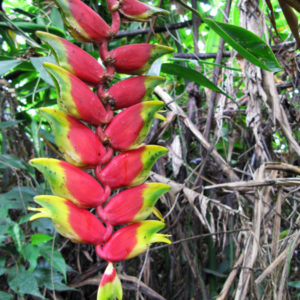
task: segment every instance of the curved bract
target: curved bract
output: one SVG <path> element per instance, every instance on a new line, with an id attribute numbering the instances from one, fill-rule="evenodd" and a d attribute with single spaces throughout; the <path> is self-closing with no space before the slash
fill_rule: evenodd
<path id="1" fill-rule="evenodd" d="M 102 135 L 102 141 L 108 143 L 113 149 L 121 151 L 132 149 L 139 147 L 147 136 L 149 130 L 156 113 L 164 106 L 164 103 L 160 101 L 146 101 L 148 102 L 139 103 L 128 108 L 127 108 L 118 114 L 112 119 L 111 123 L 107 126 Z"/>
<path id="2" fill-rule="evenodd" d="M 84 243 L 96 245 L 100 244 L 106 240 L 111 234 L 111 226 L 108 231 L 107 231 L 98 218 L 87 210 L 82 208 L 80 208 L 70 201 L 64 198 L 50 195 L 40 195 L 33 198 L 35 202 L 41 205 L 41 207 L 37 208 L 30 207 L 29 210 L 38 212 L 29 219 L 32 221 L 41 218 L 51 218 L 56 229 L 60 234 L 74 242 L 79 243 Z"/>
<path id="3" fill-rule="evenodd" d="M 110 28 L 104 20 L 94 11 L 84 3 L 79 0 L 55 0 L 55 2 L 59 8 L 63 17 L 64 22 L 72 36 L 79 41 L 86 42 L 93 42 L 97 44 L 102 42 L 103 40 L 112 38 L 112 33 Z"/>
<path id="4" fill-rule="evenodd" d="M 108 79 L 106 72 L 102 67 L 97 61 L 97 60 L 79 47 L 72 43 L 62 38 L 52 34 L 45 32 L 37 31 L 36 34 L 42 41 L 49 45 L 53 52 L 56 60 L 59 65 L 66 70 L 72 73 L 80 79 L 86 82 L 93 84 L 98 84 Z"/>
<path id="5" fill-rule="evenodd" d="M 73 117 L 61 111 L 50 108 L 41 108 L 39 111 L 42 116 L 45 117 L 50 124 L 55 136 L 56 144 L 63 154 L 65 159 L 72 164 L 79 167 L 94 167 L 98 164 L 103 164 L 110 160 L 112 156 L 112 151 L 109 147 L 107 151 L 102 143 L 93 131 L 85 125 Z"/>
<path id="6" fill-rule="evenodd" d="M 164 82 L 165 78 L 158 76 L 137 76 L 135 77 L 129 78 L 118 82 L 111 86 L 106 92 L 100 93 L 101 98 L 103 102 L 111 105 L 112 109 L 117 110 L 122 108 L 126 108 L 144 101 L 146 100 L 150 100 L 153 89 L 158 85 Z"/>
<path id="7" fill-rule="evenodd" d="M 30 165 L 38 169 L 45 177 L 49 183 L 52 191 L 55 195 L 66 198 L 73 202 L 75 204 L 81 207 L 95 207 L 102 204 L 109 196 L 110 192 L 109 188 L 103 189 L 101 185 L 91 175 L 67 162 L 50 158 L 38 158 L 30 160 Z"/>
<path id="8" fill-rule="evenodd" d="M 97 209 L 97 213 L 102 220 L 106 223 L 113 225 L 118 225 L 128 223 L 137 222 L 146 219 L 152 212 L 157 213 L 157 210 L 154 209 L 154 206 L 157 201 L 162 195 L 170 190 L 170 186 L 162 183 L 147 183 L 123 191 L 113 197 L 103 209 L 100 205 Z M 162 217 L 159 215 L 160 219 Z"/>
<path id="9" fill-rule="evenodd" d="M 141 147 L 137 149 L 131 150 L 121 153 L 113 158 L 101 171 L 100 167 L 96 167 L 96 175 L 99 180 L 105 185 L 109 186 L 114 189 L 117 188 L 129 186 L 135 186 L 140 184 L 144 182 L 147 178 L 152 167 L 158 158 L 164 155 L 168 152 L 167 148 L 161 146 L 151 145 L 147 145 Z"/>
<path id="10" fill-rule="evenodd" d="M 128 19 L 135 21 L 142 21 L 140 22 L 146 21 L 157 15 L 170 15 L 169 11 L 147 4 L 141 2 L 137 0 L 122 0 L 121 3 L 119 10 L 122 15 Z"/>
<path id="11" fill-rule="evenodd" d="M 129 259 L 134 257 L 144 252 L 153 243 L 161 242 L 169 244 L 171 243 L 166 234 L 162 234 L 156 233 L 164 228 L 165 224 L 159 221 L 148 220 L 135 223 L 131 224 L 120 229 L 113 234 L 104 245 L 102 248 L 99 244 L 96 248 L 97 255 L 106 260 L 110 262 L 114 262 Z"/>
<path id="12" fill-rule="evenodd" d="M 141 75 L 147 72 L 150 68 L 153 62 L 157 59 L 162 56 L 173 52 L 173 48 L 168 47 L 163 45 L 139 44 L 133 44 L 131 45 L 127 45 L 114 49 L 109 52 L 109 57 L 107 57 L 105 62 L 108 62 L 115 68 L 116 72 L 120 73 L 137 75 Z"/>
<path id="13" fill-rule="evenodd" d="M 45 68 L 52 78 L 55 84 L 57 90 L 58 100 L 58 104 L 63 111 L 73 116 L 78 119 L 83 120 L 90 123 L 96 125 L 109 123 L 113 115 L 112 111 L 106 111 L 101 101 L 91 90 L 85 83 L 71 73 L 64 69 L 59 66 L 49 63 L 44 63 Z"/>

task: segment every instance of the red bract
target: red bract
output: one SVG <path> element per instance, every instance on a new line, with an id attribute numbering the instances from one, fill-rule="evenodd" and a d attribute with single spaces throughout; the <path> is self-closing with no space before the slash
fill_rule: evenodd
<path id="1" fill-rule="evenodd" d="M 57 89 L 58 99 L 58 103 L 61 109 L 65 112 L 73 116 L 78 119 L 83 120 L 92 124 L 97 125 L 102 124 L 109 123 L 113 116 L 112 111 L 105 109 L 102 103 L 98 97 L 92 92 L 88 85 L 75 76 L 73 74 L 58 66 L 50 63 L 44 63 L 44 66 L 52 78 L 55 84 Z"/>
<path id="2" fill-rule="evenodd" d="M 112 232 L 112 227 L 108 226 L 106 229 L 99 220 L 92 213 L 85 209 L 78 207 L 70 201 L 64 198 L 50 195 L 38 195 L 33 200 L 43 207 L 36 208 L 30 207 L 30 211 L 34 211 L 38 212 L 29 219 L 32 221 L 41 218 L 51 218 L 55 227 L 60 234 L 74 242 L 97 245 L 100 244 L 109 238 Z"/>
<path id="3" fill-rule="evenodd" d="M 138 185 L 142 183 L 146 180 L 153 165 L 157 159 L 169 151 L 165 148 L 160 146 L 152 145 L 147 145 L 136 149 L 124 152 L 116 156 L 101 170 L 100 165 L 96 169 L 96 175 L 99 180 L 105 185 L 109 186 L 113 189 L 128 186 L 134 186 Z"/>
<path id="4" fill-rule="evenodd" d="M 97 255 L 106 260 L 112 262 L 129 259 L 134 257 L 144 252 L 152 243 L 161 242 L 171 244 L 170 240 L 168 239 L 168 235 L 156 233 L 160 230 L 164 228 L 165 224 L 159 221 L 149 220 L 132 224 L 124 227 L 115 232 L 103 246 L 102 248 L 99 244 L 96 248 Z"/>
<path id="5" fill-rule="evenodd" d="M 122 151 L 131 149 L 136 148 L 141 145 L 141 144 L 147 135 L 155 115 L 164 105 L 164 103 L 160 101 L 146 101 L 148 102 L 139 103 L 128 108 L 123 111 L 114 117 L 103 133 L 99 129 L 98 132 L 102 140 L 102 141 L 110 145 L 113 149 Z"/>
<path id="6" fill-rule="evenodd" d="M 36 34 L 38 37 L 50 46 L 54 53 L 55 58 L 60 66 L 72 73 L 82 80 L 86 82 L 94 84 L 98 84 L 110 79 L 110 76 L 107 76 L 106 72 L 97 61 L 97 60 L 79 47 L 73 44 L 62 38 L 46 32 L 37 31 Z"/>
<path id="7" fill-rule="evenodd" d="M 60 9 L 65 22 L 71 35 L 78 40 L 84 42 L 89 42 L 100 43 L 104 40 L 109 39 L 114 35 L 111 29 L 103 19 L 99 15 L 80 0 L 54 0 Z"/>
<path id="8" fill-rule="evenodd" d="M 135 77 L 129 78 L 118 82 L 112 86 L 105 92 L 100 89 L 98 95 L 105 104 L 107 103 L 111 105 L 112 109 L 117 110 L 122 108 L 126 108 L 146 100 L 150 100 L 153 90 L 156 86 L 165 81 L 164 77 L 156 76 L 137 76 Z"/>
<path id="9" fill-rule="evenodd" d="M 173 49 L 169 47 L 161 45 L 141 44 L 134 44 L 130 45 L 127 45 L 111 50 L 108 55 L 104 51 L 104 50 L 100 52 L 101 56 L 106 64 L 111 65 L 115 68 L 116 72 L 120 73 L 141 75 L 148 71 L 154 61 L 163 55 L 173 52 Z M 99 50 L 106 49 L 104 47 Z"/>
<path id="10" fill-rule="evenodd" d="M 169 13 L 168 11 L 149 5 L 141 2 L 137 0 L 122 0 L 121 3 L 119 10 L 123 16 L 131 20 L 138 21 L 145 21 L 149 19 L 155 15 L 160 15 L 164 14 L 168 15 Z"/>
<path id="11" fill-rule="evenodd" d="M 170 190 L 170 186 L 160 183 L 147 183 L 123 191 L 118 194 L 111 199 L 105 207 L 104 210 L 100 205 L 97 209 L 97 213 L 102 220 L 107 224 L 116 225 L 140 221 L 146 219 L 152 212 L 156 213 L 159 212 L 153 208 L 160 196 Z M 162 217 L 159 215 L 160 219 Z"/>
<path id="12" fill-rule="evenodd" d="M 96 207 L 106 201 L 110 194 L 110 190 L 107 186 L 104 191 L 102 187 L 91 175 L 67 162 L 49 158 L 38 158 L 30 160 L 30 164 L 41 172 L 48 181 L 54 194 L 61 197 L 67 198 L 79 206 L 84 207 Z"/>
<path id="13" fill-rule="evenodd" d="M 56 143 L 66 160 L 76 166 L 89 168 L 90 167 L 95 167 L 96 165 L 105 163 L 111 159 L 113 152 L 110 147 L 105 148 L 92 130 L 82 123 L 73 117 L 61 111 L 49 108 L 41 108 L 40 112 L 49 122 L 55 135 Z"/>

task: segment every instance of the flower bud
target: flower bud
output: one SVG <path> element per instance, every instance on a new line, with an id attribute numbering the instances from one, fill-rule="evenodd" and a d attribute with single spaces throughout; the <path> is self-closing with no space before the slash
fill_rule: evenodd
<path id="1" fill-rule="evenodd" d="M 146 251 L 149 246 L 153 243 L 160 242 L 171 244 L 171 241 L 167 237 L 169 235 L 161 234 L 156 233 L 160 230 L 164 228 L 165 224 L 159 221 L 149 220 L 131 224 L 120 229 L 114 233 L 102 247 L 99 245 L 96 246 L 96 252 L 98 256 L 110 262 L 120 261 L 132 258 Z"/>
<path id="2" fill-rule="evenodd" d="M 102 141 L 110 145 L 113 149 L 122 151 L 131 149 L 136 148 L 141 145 L 148 133 L 153 120 L 155 115 L 165 104 L 161 101 L 146 101 L 148 102 L 139 103 L 128 108 L 127 108 L 118 114 L 112 119 L 111 123 L 107 126 L 102 135 Z M 101 137 L 100 130 L 99 128 L 98 132 Z"/>
<path id="3" fill-rule="evenodd" d="M 97 245 L 100 244 L 110 236 L 113 228 L 110 226 L 106 229 L 96 216 L 87 210 L 82 208 L 77 207 L 74 203 L 64 198 L 50 195 L 40 195 L 35 197 L 34 196 L 34 201 L 43 206 L 39 208 L 28 207 L 30 211 L 35 211 L 39 212 L 35 214 L 29 219 L 32 221 L 41 218 L 48 218 L 52 219 L 54 226 L 59 233 L 73 242 Z"/>
<path id="4" fill-rule="evenodd" d="M 104 103 L 108 103 L 115 110 L 128 107 L 133 105 L 150 99 L 154 88 L 165 81 L 165 78 L 158 76 L 138 76 L 130 78 L 118 82 L 110 87 L 104 94 L 101 98 Z"/>
<path id="5" fill-rule="evenodd" d="M 83 120 L 90 123 L 94 125 L 109 123 L 113 115 L 112 111 L 106 111 L 102 103 L 99 98 L 95 95 L 85 83 L 71 73 L 60 67 L 56 65 L 49 63 L 44 63 L 45 68 L 52 78 L 54 82 L 57 89 L 58 104 L 63 111 L 75 117 L 75 118 Z"/>
<path id="6" fill-rule="evenodd" d="M 167 148 L 155 145 L 147 145 L 141 147 L 137 149 L 131 150 L 121 153 L 113 158 L 101 171 L 101 166 L 97 166 L 95 173 L 97 177 L 105 186 L 107 185 L 113 189 L 128 186 L 134 186 L 138 185 L 142 183 L 146 180 L 149 175 L 151 169 L 157 159 L 168 152 Z"/>
<path id="7" fill-rule="evenodd" d="M 123 296 L 123 292 L 121 282 L 118 276 L 117 275 L 116 271 L 112 264 L 113 263 L 109 263 L 101 279 L 98 290 L 97 295 L 97 300 L 112 300 L 116 299 L 118 300 L 122 300 Z"/>
<path id="8" fill-rule="evenodd" d="M 37 31 L 36 34 L 42 41 L 48 44 L 53 51 L 55 59 L 60 66 L 68 71 L 72 73 L 79 78 L 84 81 L 91 84 L 97 84 L 101 83 L 109 78 L 105 75 L 106 71 L 102 67 L 97 61 L 97 60 L 79 47 L 58 36 L 45 32 Z"/>
<path id="9" fill-rule="evenodd" d="M 155 60 L 164 55 L 173 52 L 173 49 L 169 47 L 161 45 L 141 44 L 130 44 L 132 45 L 127 45 L 114 49 L 109 52 L 109 56 L 103 56 L 100 50 L 101 57 L 104 58 L 104 62 L 109 65 L 110 64 L 115 68 L 116 72 L 120 73 L 129 74 L 133 74 L 140 75 L 148 71 Z"/>
<path id="10" fill-rule="evenodd" d="M 51 158 L 37 158 L 30 160 L 29 164 L 38 169 L 45 177 L 49 183 L 52 191 L 56 195 L 68 199 L 80 207 L 96 207 L 106 201 L 110 194 L 110 190 L 107 186 L 104 191 L 102 187 L 91 175 L 67 162 Z"/>
<path id="11" fill-rule="evenodd" d="M 107 151 L 99 139 L 93 131 L 75 118 L 61 111 L 50 108 L 41 108 L 40 111 L 41 115 L 47 119 L 50 124 L 55 136 L 56 143 L 58 147 L 63 154 L 65 159 L 72 164 L 79 167 L 95 167 L 96 165 L 105 163 L 111 159 L 113 152 L 109 146 Z"/>
<path id="12" fill-rule="evenodd" d="M 101 42 L 106 39 L 110 39 L 113 35 L 111 29 L 108 25 L 99 15 L 83 2 L 79 0 L 55 0 L 61 12 L 64 22 L 72 36 L 79 41 L 84 42 L 92 42 L 97 44 Z"/>
<path id="13" fill-rule="evenodd" d="M 146 21 L 154 17 L 152 16 L 165 14 L 166 15 L 170 14 L 169 12 L 163 9 L 152 6 L 141 2 L 136 0 L 122 0 L 120 9 L 119 10 L 121 14 L 125 17 L 130 20 L 137 21 Z"/>
<path id="14" fill-rule="evenodd" d="M 162 183 L 147 183 L 123 191 L 113 197 L 104 208 L 104 210 L 101 206 L 97 207 L 97 213 L 100 218 L 106 223 L 113 225 L 118 225 L 128 223 L 137 222 L 146 219 L 153 211 L 163 222 L 163 220 L 159 212 L 154 207 L 155 204 L 160 197 L 162 195 L 170 190 L 170 186 Z"/>

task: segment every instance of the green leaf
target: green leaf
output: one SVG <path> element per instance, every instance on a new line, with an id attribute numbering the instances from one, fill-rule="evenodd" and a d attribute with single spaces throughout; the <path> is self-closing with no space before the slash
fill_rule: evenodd
<path id="1" fill-rule="evenodd" d="M 4 75 L 6 73 L 17 66 L 21 63 L 23 62 L 20 60 L 15 59 L 13 60 L 4 60 L 0 61 L 0 76 Z"/>
<path id="2" fill-rule="evenodd" d="M 63 278 L 61 274 L 54 270 L 53 272 L 53 276 L 51 279 L 51 272 L 50 268 L 38 268 L 33 272 L 36 277 L 38 281 L 40 286 L 43 286 L 50 290 L 52 290 L 54 284 L 54 289 L 58 291 L 75 290 L 75 289 L 69 287 L 62 282 Z"/>
<path id="3" fill-rule="evenodd" d="M 53 80 L 52 80 L 50 76 L 46 71 L 43 66 L 44 61 L 45 62 L 49 62 L 55 64 L 56 64 L 54 57 L 50 56 L 46 56 L 44 57 L 31 57 L 30 60 L 36 71 L 40 73 L 40 77 L 48 83 L 49 85 L 54 86 Z"/>
<path id="4" fill-rule="evenodd" d="M 4 274 L 6 271 L 7 270 L 5 266 L 6 261 L 6 257 L 1 256 L 0 259 L 0 276 Z"/>
<path id="5" fill-rule="evenodd" d="M 47 242 L 53 239 L 53 237 L 45 234 L 39 233 L 35 234 L 31 236 L 31 241 L 32 245 L 39 245 Z"/>
<path id="6" fill-rule="evenodd" d="M 178 76 L 183 77 L 188 80 L 197 83 L 198 85 L 206 87 L 214 91 L 222 93 L 222 94 L 231 99 L 232 99 L 229 95 L 225 93 L 222 89 L 217 86 L 211 81 L 209 79 L 199 72 L 190 68 L 185 67 L 175 64 L 174 64 L 167 63 L 162 65 L 162 69 L 161 67 L 162 72 Z"/>
<path id="7" fill-rule="evenodd" d="M 250 31 L 243 28 L 242 27 L 215 21 L 208 18 L 204 18 L 203 21 L 213 30 L 218 34 L 232 47 L 247 60 L 263 69 L 273 72 L 281 71 L 281 67 L 274 54 L 268 45 L 259 37 Z"/>
<path id="8" fill-rule="evenodd" d="M 23 249 L 23 256 L 30 264 L 30 266 L 28 270 L 29 272 L 33 272 L 37 265 L 37 261 L 39 256 L 39 249 L 38 247 L 33 245 L 34 244 L 27 244 Z"/>
<path id="9" fill-rule="evenodd" d="M 0 169 L 10 168 L 23 169 L 23 170 L 27 168 L 26 163 L 22 160 L 17 157 L 12 155 L 4 154 L 5 155 L 0 154 Z"/>
<path id="10" fill-rule="evenodd" d="M 290 281 L 289 283 L 288 281 L 288 286 L 295 288 L 300 289 L 300 281 Z"/>
<path id="11" fill-rule="evenodd" d="M 0 291 L 0 299 L 3 300 L 12 300 L 13 299 L 13 295 L 11 295 L 5 292 Z"/>
<path id="12" fill-rule="evenodd" d="M 16 248 L 19 253 L 21 253 L 22 252 L 23 244 L 24 235 L 22 230 L 18 223 L 14 223 L 9 229 L 9 233 L 13 240 Z"/>
<path id="13" fill-rule="evenodd" d="M 9 271 L 8 276 L 8 283 L 11 289 L 15 291 L 18 294 L 25 295 L 23 294 L 28 294 L 32 295 L 45 299 L 40 292 L 38 287 L 38 283 L 36 279 L 33 274 L 28 271 L 25 270 L 24 266 L 21 265 L 19 270 L 17 272 L 15 268 L 14 268 Z"/>
<path id="14" fill-rule="evenodd" d="M 60 252 L 56 249 L 54 247 L 53 252 L 53 257 L 52 254 L 52 245 L 42 244 L 40 246 L 39 244 L 40 253 L 48 262 L 51 266 L 52 263 L 53 268 L 54 268 L 63 274 L 63 275 L 66 280 L 66 270 L 67 266 L 63 257 Z"/>
<path id="15" fill-rule="evenodd" d="M 11 127 L 15 125 L 24 122 L 21 120 L 17 120 L 19 121 L 12 121 L 0 122 L 0 129 L 3 129 Z"/>

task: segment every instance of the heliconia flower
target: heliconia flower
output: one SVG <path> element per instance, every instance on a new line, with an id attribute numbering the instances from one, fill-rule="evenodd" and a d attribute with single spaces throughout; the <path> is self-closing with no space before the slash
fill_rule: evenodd
<path id="1" fill-rule="evenodd" d="M 102 94 L 98 95 L 105 104 L 107 103 L 111 105 L 112 109 L 116 110 L 128 107 L 146 100 L 150 100 L 153 89 L 158 85 L 165 81 L 165 77 L 155 76 L 138 76 L 130 78 L 118 82 L 110 87 L 107 91 Z"/>
<path id="2" fill-rule="evenodd" d="M 45 177 L 49 183 L 52 191 L 56 195 L 68 199 L 80 207 L 96 207 L 106 201 L 110 194 L 110 188 L 106 187 L 103 189 L 99 182 L 90 175 L 81 169 L 67 162 L 51 158 L 37 158 L 30 160 L 29 164 L 38 169 Z"/>
<path id="3" fill-rule="evenodd" d="M 152 6 L 141 2 L 137 0 L 122 0 L 121 3 L 119 11 L 120 11 L 122 15 L 128 19 L 135 21 L 146 21 L 153 17 L 155 15 L 170 14 L 169 12 L 163 9 Z"/>
<path id="4" fill-rule="evenodd" d="M 53 51 L 55 59 L 60 66 L 72 73 L 83 81 L 94 84 L 98 84 L 110 79 L 110 76 L 107 76 L 105 71 L 95 58 L 90 55 L 79 47 L 72 43 L 62 38 L 52 34 L 45 32 L 37 31 L 36 34 L 42 41 L 48 44 Z"/>
<path id="5" fill-rule="evenodd" d="M 87 210 L 76 206 L 76 205 L 67 199 L 51 195 L 41 195 L 34 197 L 34 201 L 43 206 L 38 208 L 29 207 L 29 211 L 34 211 L 38 212 L 29 219 L 32 221 L 41 218 L 48 218 L 52 219 L 54 226 L 61 235 L 77 243 L 83 243 L 96 245 L 100 244 L 110 237 L 112 230 L 112 226 L 104 227 L 97 217 Z"/>
<path id="6" fill-rule="evenodd" d="M 161 45 L 153 45 L 144 43 L 146 44 L 135 44 L 127 45 L 114 49 L 110 51 L 108 57 L 105 51 L 105 47 L 100 48 L 100 53 L 101 57 L 107 65 L 111 64 L 115 69 L 119 73 L 140 75 L 148 71 L 154 61 L 163 55 L 173 52 L 173 49 L 169 47 Z"/>
<path id="7" fill-rule="evenodd" d="M 97 166 L 95 173 L 100 182 L 106 186 L 113 188 L 118 188 L 128 186 L 134 186 L 138 185 L 142 183 L 146 180 L 149 175 L 151 169 L 157 159 L 168 152 L 168 149 L 164 147 L 155 145 L 147 145 L 139 148 L 120 153 L 116 156 L 101 170 L 101 166 Z"/>
<path id="8" fill-rule="evenodd" d="M 136 148 L 141 145 L 147 135 L 155 115 L 165 104 L 161 101 L 148 101 L 139 103 L 127 108 L 115 116 L 110 123 L 103 132 L 101 126 L 97 132 L 104 143 L 110 145 L 113 149 L 122 151 L 131 149 Z"/>
<path id="9" fill-rule="evenodd" d="M 94 94 L 86 84 L 77 77 L 68 71 L 59 66 L 49 63 L 44 63 L 45 68 L 52 78 L 55 84 L 57 91 L 58 100 L 58 104 L 63 111 L 75 117 L 75 118 L 83 120 L 90 123 L 94 125 L 109 123 L 113 116 L 113 112 L 110 110 L 106 111 L 102 103 L 98 97 Z"/>
<path id="10" fill-rule="evenodd" d="M 118 300 L 122 300 L 123 296 L 123 292 L 121 282 L 112 263 L 109 263 L 103 275 L 102 276 L 99 286 L 97 294 L 97 300 L 112 300 L 116 299 Z"/>
<path id="11" fill-rule="evenodd" d="M 103 246 L 99 245 L 96 246 L 96 252 L 98 256 L 110 262 L 120 261 L 132 258 L 146 251 L 149 246 L 153 243 L 160 242 L 171 244 L 171 241 L 167 237 L 170 235 L 162 234 L 157 234 L 158 231 L 164 228 L 165 224 L 163 222 L 152 220 L 149 220 L 131 224 L 120 229 L 113 234 L 106 242 Z"/>
<path id="12" fill-rule="evenodd" d="M 137 222 L 146 219 L 152 212 L 156 215 L 163 221 L 161 214 L 159 212 L 154 206 L 157 201 L 160 197 L 162 195 L 170 190 L 170 186 L 162 183 L 147 183 L 123 191 L 113 197 L 104 208 L 104 210 L 101 206 L 97 207 L 97 214 L 104 222 L 112 225 L 116 225 L 128 223 Z"/>
<path id="13" fill-rule="evenodd" d="M 110 39 L 113 35 L 112 31 L 110 27 L 99 15 L 83 2 L 79 0 L 55 0 L 61 12 L 64 22 L 72 36 L 79 41 L 86 42 L 100 43 L 106 39 Z"/>
<path id="14" fill-rule="evenodd" d="M 50 108 L 41 108 L 39 111 L 43 117 L 45 117 L 50 124 L 55 136 L 56 143 L 58 147 L 63 154 L 65 159 L 72 164 L 79 167 L 95 167 L 96 165 L 105 163 L 111 159 L 113 152 L 110 147 L 105 148 L 99 139 L 93 131 L 85 125 L 73 117 L 61 111 Z"/>

